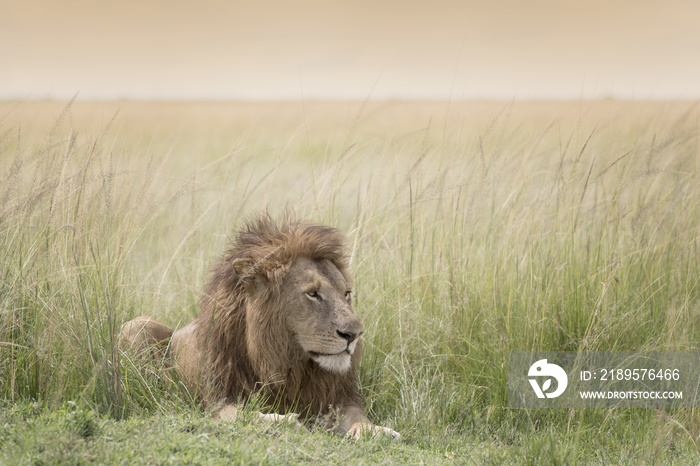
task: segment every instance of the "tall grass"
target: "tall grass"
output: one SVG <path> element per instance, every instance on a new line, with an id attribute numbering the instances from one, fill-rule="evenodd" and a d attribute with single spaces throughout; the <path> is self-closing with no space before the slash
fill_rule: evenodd
<path id="1" fill-rule="evenodd" d="M 356 284 L 357 310 L 365 326 L 365 351 L 360 381 L 372 417 L 418 439 L 442 439 L 467 433 L 488 442 L 520 443 L 530 433 L 554 428 L 553 435 L 567 434 L 573 450 L 591 451 L 591 444 L 615 437 L 633 451 L 635 441 L 660 446 L 658 438 L 697 442 L 700 426 L 695 411 L 660 413 L 649 411 L 513 411 L 506 409 L 507 352 L 517 350 L 697 350 L 700 339 L 700 187 L 699 110 L 695 103 L 456 104 L 403 103 L 339 104 L 72 104 L 61 106 L 50 102 L 1 106 L 0 156 L 0 393 L 7 400 L 38 399 L 54 404 L 77 399 L 113 416 L 192 405 L 185 391 L 160 378 L 156 367 L 146 376 L 114 348 L 120 323 L 144 313 L 172 326 L 183 325 L 196 314 L 198 296 L 209 266 L 243 218 L 265 208 L 274 214 L 290 208 L 300 216 L 336 226 L 348 233 Z M 529 447 L 549 448 L 547 442 Z"/>

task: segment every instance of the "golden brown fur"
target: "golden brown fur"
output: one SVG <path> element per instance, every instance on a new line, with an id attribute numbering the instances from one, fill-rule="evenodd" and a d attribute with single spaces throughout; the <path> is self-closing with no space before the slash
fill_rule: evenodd
<path id="1" fill-rule="evenodd" d="M 343 235 L 333 228 L 298 222 L 284 222 L 278 226 L 268 217 L 262 217 L 245 226 L 214 267 L 200 303 L 200 311 L 194 321 L 173 333 L 171 348 L 176 367 L 185 380 L 220 417 L 233 418 L 236 412 L 235 404 L 255 393 L 263 394 L 268 406 L 263 408 L 279 414 L 298 412 L 303 419 L 338 410 L 344 418 L 339 430 L 357 437 L 363 431 L 382 432 L 398 439 L 399 434 L 390 429 L 371 425 L 365 414 L 355 380 L 361 352 L 359 337 L 363 329 L 352 312 L 350 294 L 351 279 L 347 262 Z M 134 325 L 128 322 L 124 327 L 134 333 Z M 123 340 L 135 342 L 122 332 Z"/>
<path id="2" fill-rule="evenodd" d="M 239 234 L 236 242 L 223 256 L 214 268 L 211 279 L 206 287 L 197 319 L 201 322 L 195 334 L 200 343 L 207 341 L 206 361 L 213 374 L 218 375 L 213 386 L 212 399 L 234 402 L 242 395 L 246 397 L 254 391 L 262 391 L 278 403 L 278 412 L 284 413 L 294 404 L 308 409 L 311 415 L 327 410 L 328 406 L 343 403 L 359 404 L 360 400 L 355 385 L 355 372 L 360 355 L 359 351 L 354 354 L 352 369 L 343 375 L 327 373 L 311 360 L 290 367 L 288 334 L 280 318 L 284 311 L 284 296 L 280 295 L 281 280 L 295 259 L 303 257 L 315 260 L 330 259 L 343 275 L 348 276 L 343 237 L 336 229 L 299 223 L 289 223 L 278 228 L 266 217 L 249 225 Z M 264 291 L 252 299 L 246 288 L 253 276 L 262 277 Z M 231 265 L 237 260 L 245 261 L 237 272 Z"/>

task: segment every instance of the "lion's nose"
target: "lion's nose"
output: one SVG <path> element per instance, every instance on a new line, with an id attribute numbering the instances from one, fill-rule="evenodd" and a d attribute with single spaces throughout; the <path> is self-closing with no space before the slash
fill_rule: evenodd
<path id="1" fill-rule="evenodd" d="M 351 331 L 345 331 L 341 332 L 340 330 L 337 330 L 337 334 L 342 338 L 346 340 L 349 343 L 353 342 L 362 332 L 360 331 L 359 333 Z"/>

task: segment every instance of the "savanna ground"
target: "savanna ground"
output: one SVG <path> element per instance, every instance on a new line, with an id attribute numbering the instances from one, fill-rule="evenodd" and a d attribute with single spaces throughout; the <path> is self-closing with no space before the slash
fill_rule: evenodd
<path id="1" fill-rule="evenodd" d="M 697 103 L 578 102 L 574 103 L 188 103 L 0 102 L 0 464 L 105 463 L 403 463 L 699 463 L 700 419 L 697 410 L 609 409 L 516 410 L 507 408 L 507 355 L 515 350 L 699 350 L 700 339 L 700 110 Z M 371 420 L 403 433 L 402 442 L 371 438 L 354 442 L 322 432 L 297 432 L 285 426 L 259 426 L 247 412 L 232 425 L 210 420 L 182 385 L 162 377 L 157 367 L 141 367 L 115 347 L 120 324 L 136 315 L 148 314 L 175 328 L 196 315 L 198 298 L 210 265 L 245 218 L 265 208 L 274 216 L 288 210 L 300 217 L 336 226 L 348 234 L 355 280 L 355 308 L 365 327 L 365 349 L 359 380 Z"/>

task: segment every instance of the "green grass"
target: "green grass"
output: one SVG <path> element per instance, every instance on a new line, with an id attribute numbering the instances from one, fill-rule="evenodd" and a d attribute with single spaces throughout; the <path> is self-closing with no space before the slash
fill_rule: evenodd
<path id="1" fill-rule="evenodd" d="M 213 462 L 385 462 L 566 463 L 699 462 L 700 419 L 695 410 L 512 410 L 507 408 L 507 353 L 518 350 L 697 350 L 700 339 L 700 114 L 697 104 L 600 102 L 558 103 L 367 103 L 193 104 L 8 102 L 0 104 L 0 399 L 0 462 L 196 463 Z M 146 313 L 175 328 L 196 316 L 198 298 L 210 265 L 245 218 L 265 208 L 275 215 L 289 209 L 301 217 L 336 226 L 348 234 L 355 280 L 356 311 L 365 326 L 365 350 L 359 379 L 371 420 L 403 433 L 404 442 L 364 441 L 354 443 L 321 432 L 299 433 L 278 426 L 272 429 L 242 420 L 229 426 L 206 418 L 185 388 L 160 376 L 159 367 L 141 367 L 114 348 L 120 324 L 132 317 Z"/>

